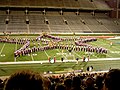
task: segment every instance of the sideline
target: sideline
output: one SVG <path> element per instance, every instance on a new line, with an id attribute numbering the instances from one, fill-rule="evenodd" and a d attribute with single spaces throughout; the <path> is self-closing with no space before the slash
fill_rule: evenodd
<path id="1" fill-rule="evenodd" d="M 5 42 L 3 46 L 2 47 L 2 48 L 0 52 L 0 56 L 1 55 L 3 50 L 5 46 Z"/>
<path id="2" fill-rule="evenodd" d="M 48 60 L 45 60 L 41 61 L 26 61 L 12 62 L 0 62 L 0 65 L 15 64 L 38 64 L 49 63 L 49 61 Z M 90 59 L 90 61 L 105 61 L 109 60 L 112 61 L 116 60 L 120 60 L 120 58 L 99 58 L 97 59 Z M 76 60 L 65 60 L 62 62 L 76 62 Z M 56 60 L 56 62 L 61 62 L 61 60 Z M 81 61 L 82 61 L 82 59 L 78 60 Z"/>

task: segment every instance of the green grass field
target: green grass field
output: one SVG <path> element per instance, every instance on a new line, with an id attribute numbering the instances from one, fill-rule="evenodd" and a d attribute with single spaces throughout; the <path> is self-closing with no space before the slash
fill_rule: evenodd
<path id="1" fill-rule="evenodd" d="M 39 64 L 41 63 L 35 64 L 19 64 L 15 65 L 11 64 L 8 65 L 4 64 L 6 65 L 1 64 L 0 67 L 0 76 L 4 76 L 9 75 L 14 72 L 23 69 L 29 69 L 34 70 L 40 72 L 44 72 L 51 71 L 55 73 L 62 72 L 67 72 L 75 70 L 80 70 L 82 67 L 85 72 L 87 67 L 92 65 L 95 68 L 92 70 L 98 71 L 107 70 L 110 68 L 120 68 L 120 60 L 112 60 L 112 58 L 120 58 L 120 39 L 114 39 L 110 40 L 106 39 L 98 38 L 98 40 L 94 42 L 92 42 L 86 43 L 95 47 L 102 47 L 107 49 L 108 51 L 108 53 L 107 54 L 103 54 L 91 53 L 80 51 L 72 51 L 71 54 L 71 56 L 68 50 L 54 49 L 55 50 L 38 51 L 40 52 L 31 53 L 30 55 L 26 55 L 18 57 L 15 60 L 14 55 L 14 51 L 21 48 L 22 46 L 23 45 L 16 44 L 4 43 L 0 43 L 0 62 L 9 62 L 32 61 L 40 61 L 47 60 L 48 62 L 48 57 L 49 57 L 53 58 L 54 56 L 56 57 L 56 61 L 60 61 L 61 59 L 61 57 L 63 57 L 67 60 L 74 60 L 77 58 L 79 58 L 79 62 L 77 65 L 76 62 L 68 62 L 64 63 L 60 62 L 57 62 L 53 64 L 47 63 Z M 9 38 L 27 38 L 34 39 L 38 36 L 9 36 Z M 30 42 L 30 44 L 29 48 L 33 47 L 34 46 L 38 47 L 38 43 L 40 43 L 40 46 L 43 46 L 41 42 L 39 41 L 32 41 L 34 42 Z M 88 57 L 86 56 L 90 55 L 90 61 L 88 62 L 82 62 L 83 55 L 84 56 Z M 67 42 L 63 41 L 64 42 L 60 42 L 60 44 L 66 44 L 71 45 L 69 44 L 74 44 L 74 42 L 68 41 Z M 106 62 L 106 58 L 111 58 L 111 60 L 107 61 Z M 100 61 L 101 58 L 104 58 L 105 60 Z M 92 61 L 92 59 L 95 59 L 99 61 Z M 113 42 L 113 44 L 111 47 L 110 42 Z M 69 36 L 63 36 L 66 37 L 72 38 Z M 63 38 L 64 37 L 62 36 L 59 37 Z M 47 39 L 49 40 L 51 40 L 52 39 Z M 78 37 L 80 36 L 75 36 Z M 44 38 L 46 39 L 48 38 Z"/>

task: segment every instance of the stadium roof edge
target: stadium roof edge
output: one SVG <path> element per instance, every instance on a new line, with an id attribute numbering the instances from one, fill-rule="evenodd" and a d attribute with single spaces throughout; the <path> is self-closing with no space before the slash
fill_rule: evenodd
<path id="1" fill-rule="evenodd" d="M 74 10 L 87 10 L 94 11 L 92 10 L 97 11 L 110 11 L 115 9 L 111 8 L 107 8 L 103 9 L 104 8 L 100 9 L 102 8 L 93 8 L 79 7 L 58 7 L 48 6 L 50 7 L 46 6 L 11 6 L 5 5 L 7 6 L 3 5 L 5 6 L 0 6 L 1 10 L 3 8 L 8 8 L 6 9 L 11 8 L 24 8 L 22 9 L 26 8 L 24 9 L 29 8 L 35 9 L 34 8 L 48 9 L 59 9 L 62 10 L 60 9 L 66 10 L 68 9 L 71 10 L 69 9 Z"/>

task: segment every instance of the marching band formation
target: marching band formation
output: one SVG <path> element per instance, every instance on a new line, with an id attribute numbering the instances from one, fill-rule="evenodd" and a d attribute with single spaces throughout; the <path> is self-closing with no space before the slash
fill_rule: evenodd
<path id="1" fill-rule="evenodd" d="M 100 54 L 98 53 L 102 54 L 107 53 L 107 49 L 100 47 L 95 47 L 88 44 L 86 43 L 89 42 L 97 41 L 97 39 L 95 38 L 82 38 L 84 39 L 78 38 L 64 38 L 56 37 L 51 35 L 45 34 L 47 35 L 42 35 L 38 37 L 35 39 L 29 40 L 31 39 L 24 39 L 18 38 L 20 39 L 11 38 L 7 39 L 9 38 L 0 38 L 0 42 L 3 43 L 19 44 L 23 45 L 22 47 L 14 52 L 14 57 L 19 57 L 25 55 L 32 54 L 30 53 L 35 52 L 42 51 L 52 49 L 62 49 L 70 51 L 76 51 L 80 52 L 78 51 L 90 52 L 94 52 Z M 47 44 L 43 46 L 39 45 L 41 44 L 39 42 L 37 48 L 34 44 L 34 46 L 30 48 L 30 41 L 42 41 L 40 42 Z M 62 41 L 75 41 L 73 42 L 76 43 L 71 45 L 67 44 L 66 45 L 58 43 L 58 42 L 60 42 Z M 43 37 L 52 39 L 52 45 L 49 45 L 50 40 L 46 40 L 42 38 L 45 38 Z M 55 43 L 53 42 L 57 42 L 57 43 Z"/>

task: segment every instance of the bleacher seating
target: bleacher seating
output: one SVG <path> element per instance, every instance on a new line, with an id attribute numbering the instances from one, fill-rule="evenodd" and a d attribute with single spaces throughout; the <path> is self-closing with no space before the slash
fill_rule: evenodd
<path id="1" fill-rule="evenodd" d="M 86 13 L 82 12 L 81 11 L 80 15 L 76 15 L 75 13 L 71 12 L 73 14 L 68 14 L 65 12 L 63 12 L 67 14 L 61 15 L 55 11 L 55 13 L 51 12 L 51 11 L 44 15 L 40 12 L 32 12 L 27 15 L 23 14 L 25 12 L 24 11 L 22 12 L 20 11 L 20 14 L 19 12 L 19 10 L 17 14 L 17 12 L 13 12 L 9 15 L 3 14 L 5 13 L 0 14 L 0 31 L 1 33 L 5 31 L 5 32 L 20 33 L 39 33 L 43 32 L 58 33 L 120 33 L 120 31 L 119 27 L 120 27 L 119 23 L 120 21 L 118 20 L 109 18 L 106 14 L 96 13 L 95 16 L 91 15 L 91 13 L 89 12 Z M 7 18 L 9 19 L 9 22 L 6 26 L 5 21 L 6 17 Z M 25 21 L 27 19 L 29 20 L 29 24 L 27 25 Z M 49 21 L 48 22 L 48 24 L 47 24 L 45 20 Z"/>
<path id="2" fill-rule="evenodd" d="M 2 14 L 0 14 L 0 32 L 4 32 L 6 29 L 5 20 L 7 16 Z"/>
<path id="3" fill-rule="evenodd" d="M 40 15 L 30 15 L 28 16 L 30 20 L 30 24 L 38 24 L 36 25 L 41 24 L 45 24 L 44 20 L 45 22 L 45 20 L 44 16 Z"/>
<path id="4" fill-rule="evenodd" d="M 87 25 L 92 32 L 95 33 L 112 33 L 103 25 Z"/>
<path id="5" fill-rule="evenodd" d="M 50 32 L 48 26 L 43 24 L 39 25 L 34 24 L 30 24 L 29 27 L 30 34 L 31 33 L 37 33 L 46 32 Z"/>
<path id="6" fill-rule="evenodd" d="M 24 15 L 20 15 L 16 14 L 18 15 L 14 14 L 16 15 L 9 15 L 8 19 L 9 17 L 9 23 L 8 23 L 6 32 L 10 32 L 15 33 L 13 32 L 17 33 L 21 33 L 19 32 L 23 33 L 22 32 L 24 33 L 29 31 L 27 31 L 27 26 L 25 22 L 25 16 Z"/>
<path id="7" fill-rule="evenodd" d="M 50 23 L 48 24 L 57 25 L 63 25 L 64 23 L 63 17 L 59 16 L 46 16 L 46 20 L 47 18 Z"/>
<path id="8" fill-rule="evenodd" d="M 67 26 L 68 25 L 50 25 L 51 32 L 56 33 L 72 33 L 70 30 Z"/>
<path id="9" fill-rule="evenodd" d="M 105 27 L 113 33 L 120 33 L 120 25 L 114 25 L 110 24 L 112 25 L 105 25 Z"/>
<path id="10" fill-rule="evenodd" d="M 106 9 L 104 8 L 109 9 L 110 9 L 108 5 L 107 6 L 104 0 L 94 0 L 94 6 L 99 9 Z"/>
<path id="11" fill-rule="evenodd" d="M 23 33 L 27 32 L 28 33 L 39 33 L 43 32 L 58 33 L 99 33 L 119 33 L 120 31 L 119 26 L 120 28 L 120 20 L 113 19 L 109 18 L 107 14 L 103 12 L 104 13 L 93 11 L 97 9 L 100 10 L 110 10 L 110 7 L 106 4 L 104 0 L 92 0 L 94 1 L 88 0 L 35 0 L 31 2 L 31 0 L 13 0 L 7 1 L 9 0 L 5 0 L 0 2 L 0 6 L 4 6 L 9 4 L 11 6 L 16 6 L 15 10 L 11 10 L 8 8 L 5 10 L 1 10 L 0 13 L 0 32 L 8 32 L 19 33 L 17 32 Z M 25 6 L 36 6 L 36 7 L 31 10 Z M 17 11 L 18 5 L 19 7 L 24 6 L 25 9 L 23 11 L 23 8 Z M 10 12 L 10 14 L 6 14 L 6 11 L 8 9 L 10 10 Z M 40 9 L 41 10 L 33 10 L 37 8 L 37 5 Z M 55 10 L 53 9 L 49 10 L 46 8 L 55 8 Z M 26 14 L 25 15 L 25 10 L 28 10 L 28 13 Z M 8 19 L 9 21 L 7 22 L 4 20 Z M 61 10 L 63 14 L 63 15 L 60 14 Z M 80 13 L 76 15 L 76 12 Z M 25 21 L 28 20 L 28 22 Z M 72 10 L 75 9 L 77 10 Z M 86 10 L 88 11 L 83 11 Z"/>
<path id="12" fill-rule="evenodd" d="M 81 8 L 90 8 L 94 9 L 95 7 L 92 1 L 91 3 L 90 0 L 80 0 L 79 3 Z"/>
<path id="13" fill-rule="evenodd" d="M 85 26 L 87 25 L 71 25 L 69 26 L 72 32 L 77 33 L 82 33 L 87 32 L 91 33 L 90 29 L 89 31 L 88 28 Z"/>
<path id="14" fill-rule="evenodd" d="M 63 16 L 65 17 L 63 18 L 67 20 L 69 25 L 82 25 L 82 23 L 80 17 L 76 16 L 69 15 L 65 16 Z"/>
<path id="15" fill-rule="evenodd" d="M 39 7 L 37 6 L 42 7 L 57 7 L 68 8 L 72 8 L 70 7 L 74 8 L 78 8 L 79 10 L 79 8 L 86 9 L 104 9 L 102 8 L 106 9 L 110 9 L 107 4 L 106 5 L 104 0 L 95 0 L 92 2 L 89 0 L 31 0 L 33 1 L 29 0 L 3 0 L 5 1 L 2 0 L 0 3 L 1 6 L 7 6 L 5 5 L 14 6 L 26 6 L 26 7 L 31 6 L 35 6 Z"/>

